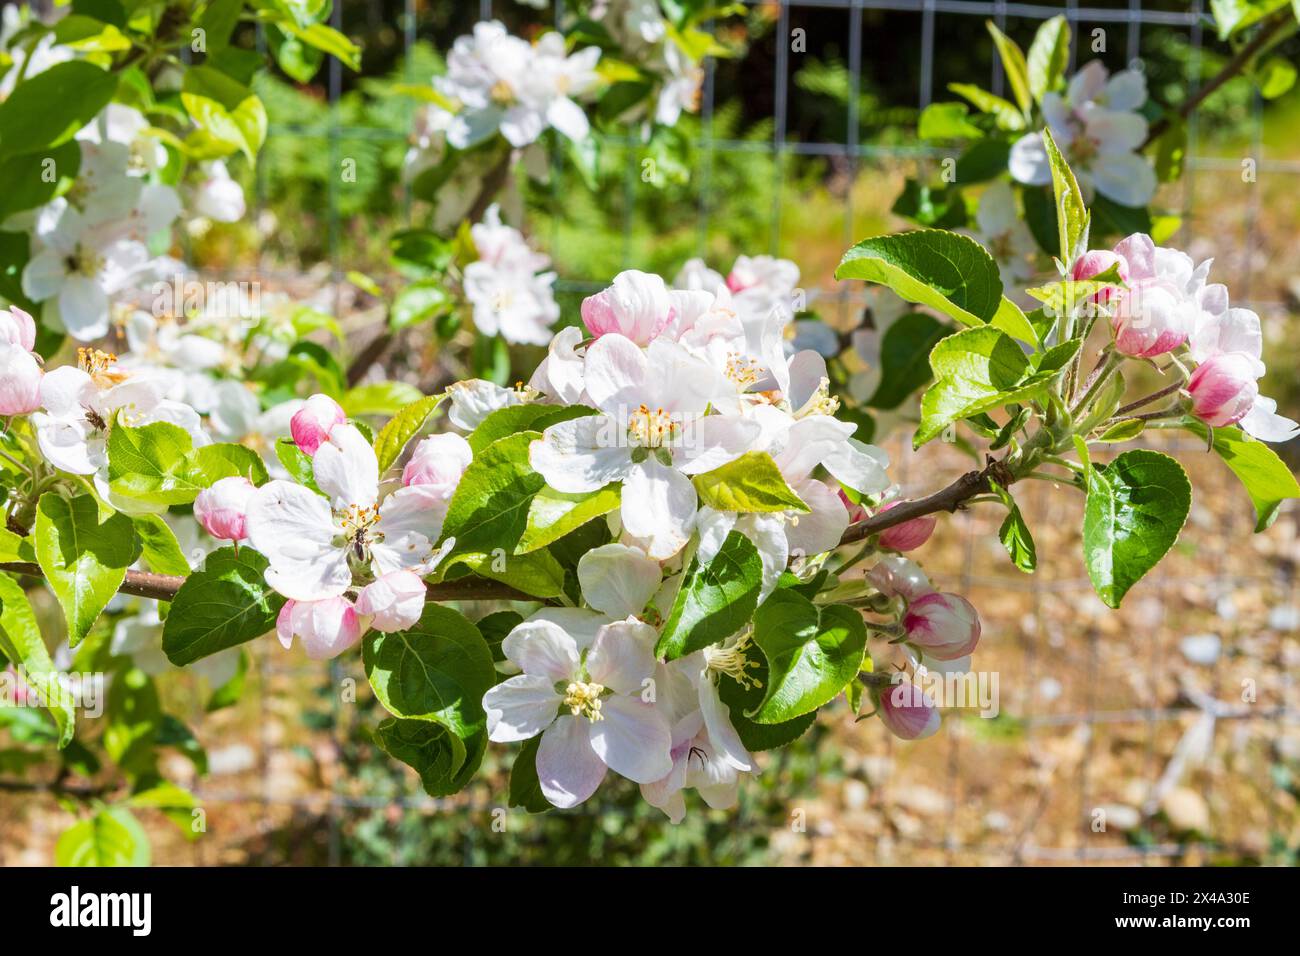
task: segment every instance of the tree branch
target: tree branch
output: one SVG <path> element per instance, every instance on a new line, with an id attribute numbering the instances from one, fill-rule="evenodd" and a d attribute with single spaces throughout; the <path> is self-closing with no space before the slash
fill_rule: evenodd
<path id="1" fill-rule="evenodd" d="M 1185 120 L 1207 98 L 1245 69 L 1258 53 L 1287 25 L 1295 22 L 1295 16 L 1289 5 L 1263 22 L 1256 33 L 1224 66 L 1221 70 L 1177 109 L 1178 118 Z M 1166 115 L 1151 126 L 1147 137 L 1138 150 L 1142 150 L 1159 138 L 1169 128 L 1170 120 Z"/>
<path id="2" fill-rule="evenodd" d="M 451 601 L 496 600 L 539 601 L 540 599 L 499 582 L 477 578 L 463 578 L 446 582 L 425 584 L 430 600 Z M 155 600 L 168 601 L 173 600 L 187 578 L 181 576 L 165 575 L 129 569 L 118 592 Z M 22 562 L 0 563 L 0 570 L 36 578 L 44 578 L 43 572 L 38 564 Z"/>
<path id="3" fill-rule="evenodd" d="M 840 545 L 859 541 L 910 520 L 942 511 L 954 512 L 969 499 L 991 490 L 990 479 L 1005 487 L 1015 482 L 1017 477 L 1004 460 L 988 459 L 984 469 L 965 473 L 945 488 L 926 497 L 902 502 L 849 527 L 841 538 Z"/>

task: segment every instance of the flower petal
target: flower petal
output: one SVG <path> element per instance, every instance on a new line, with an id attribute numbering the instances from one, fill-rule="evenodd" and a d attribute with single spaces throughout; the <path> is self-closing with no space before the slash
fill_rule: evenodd
<path id="1" fill-rule="evenodd" d="M 698 499 L 693 484 L 685 475 L 652 459 L 648 459 L 632 468 L 624 482 L 620 512 L 624 530 L 636 538 L 652 558 L 663 560 L 673 556 L 685 546 L 692 532 Z"/>
<path id="2" fill-rule="evenodd" d="M 558 718 L 542 735 L 536 757 L 536 770 L 542 793 L 551 804 L 560 808 L 569 808 L 579 805 L 593 794 L 605 776 L 606 765 L 593 749 L 586 720 L 567 714 Z"/>
<path id="3" fill-rule="evenodd" d="M 481 701 L 486 715 L 489 739 L 495 742 L 507 743 L 528 739 L 547 729 L 555 720 L 562 697 L 556 692 L 553 682 L 542 676 L 525 674 L 511 677 L 489 689 Z"/>
<path id="4" fill-rule="evenodd" d="M 506 657 L 518 665 L 525 674 L 545 678 L 552 684 L 573 679 L 580 666 L 580 653 L 575 639 L 558 625 L 549 621 L 533 620 L 517 625 L 502 641 L 502 650 Z"/>
<path id="5" fill-rule="evenodd" d="M 310 601 L 342 595 L 351 582 L 346 549 L 337 547 L 333 542 L 338 533 L 327 500 L 304 487 L 284 480 L 275 480 L 259 488 L 249 504 L 246 519 L 246 530 L 253 547 L 265 556 L 271 565 L 265 575 L 269 585 L 281 594 L 298 601 Z"/>
<path id="6" fill-rule="evenodd" d="M 639 699 L 617 695 L 603 698 L 601 710 L 602 719 L 589 725 L 590 745 L 598 757 L 612 770 L 638 783 L 651 783 L 667 775 L 672 769 L 670 729 L 663 715 L 654 705 L 643 703 Z"/>
<path id="7" fill-rule="evenodd" d="M 655 671 L 654 647 L 657 636 L 655 629 L 637 619 L 630 618 L 608 624 L 601 628 L 586 658 L 586 668 L 592 679 L 622 695 L 639 695 L 645 687 L 645 682 Z"/>
<path id="8" fill-rule="evenodd" d="M 313 459 L 313 472 L 317 486 L 329 497 L 334 508 L 341 509 L 354 505 L 365 508 L 373 505 L 378 495 L 378 468 L 376 456 L 369 443 L 355 426 L 344 424 L 334 426 L 330 431 L 328 440 L 319 446 Z"/>
<path id="9" fill-rule="evenodd" d="M 630 448 L 618 441 L 618 424 L 611 416 L 599 415 L 572 419 L 548 427 L 543 434 L 543 438 L 532 442 L 528 451 L 532 467 L 545 478 L 549 486 L 561 492 L 580 493 L 595 491 L 612 481 L 622 480 L 630 466 Z"/>
<path id="10" fill-rule="evenodd" d="M 577 572 L 582 593 L 587 604 L 616 618 L 639 615 L 658 589 L 662 576 L 659 564 L 639 549 L 612 542 L 590 551 L 579 560 Z"/>

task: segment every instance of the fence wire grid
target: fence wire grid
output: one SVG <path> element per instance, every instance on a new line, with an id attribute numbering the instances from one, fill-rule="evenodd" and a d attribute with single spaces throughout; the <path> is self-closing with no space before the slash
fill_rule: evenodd
<path id="1" fill-rule="evenodd" d="M 971 510 L 953 515 L 936 561 L 937 536 L 921 557 L 936 584 L 968 595 L 985 619 L 983 654 L 997 641 L 1004 687 L 1003 709 L 1015 713 L 1024 735 L 1016 745 L 1036 768 L 1035 794 L 1015 807 L 984 802 L 981 786 L 963 786 L 986 747 L 964 722 L 946 714 L 941 734 L 920 745 L 903 745 L 858 726 L 861 749 L 895 756 L 927 746 L 943 753 L 945 810 L 923 832 L 867 834 L 893 847 L 864 858 L 911 862 L 1018 864 L 1159 863 L 1195 860 L 1198 853 L 1258 853 L 1205 837 L 1088 846 L 1091 808 L 1114 800 L 1108 779 L 1093 768 L 1098 747 L 1118 725 L 1144 725 L 1146 781 L 1153 793 L 1168 770 L 1169 741 L 1186 738 L 1188 720 L 1211 720 L 1213 740 L 1242 744 L 1226 727 L 1245 727 L 1248 736 L 1300 722 L 1294 680 L 1285 670 L 1300 661 L 1292 637 L 1280 637 L 1273 657 L 1284 676 L 1266 701 L 1234 706 L 1237 688 L 1215 668 L 1206 688 L 1184 688 L 1169 707 L 1116 699 L 1105 687 L 1116 667 L 1094 610 L 1099 607 L 1076 553 L 1058 554 L 1032 578 L 1021 574 L 987 548 L 997 544 L 995 518 Z M 1127 0 L 1095 5 L 923 0 L 744 0 L 747 6 L 776 8 L 776 29 L 758 41 L 776 58 L 771 140 L 763 142 L 713 136 L 716 62 L 705 61 L 697 155 L 699 254 L 706 255 L 713 226 L 712 160 L 721 154 L 764 152 L 774 159 L 769 248 L 733 251 L 800 256 L 781 244 L 786 157 L 825 157 L 847 163 L 852 179 L 883 164 L 909 162 L 923 171 L 953 153 L 914 142 L 894 146 L 862 141 L 859 111 L 869 14 L 884 16 L 889 43 L 913 44 L 920 77 L 914 103 L 920 109 L 946 93 L 936 79 L 944 51 L 935 36 L 957 29 L 973 43 L 989 43 L 982 22 L 988 18 L 1025 44 L 1037 23 L 1064 12 L 1074 31 L 1069 71 L 1089 58 L 1080 54 L 1080 37 L 1095 27 L 1122 31 L 1125 60 L 1139 62 L 1144 30 L 1155 27 L 1185 32 L 1191 50 L 1186 80 L 1188 97 L 1200 87 L 1202 42 L 1213 30 L 1204 1 L 1155 3 Z M 1276 607 L 1295 609 L 1295 560 L 1282 560 L 1277 570 L 1240 571 L 1214 543 L 1221 530 L 1192 521 L 1186 531 L 1208 553 L 1191 562 L 1173 555 L 1138 586 L 1147 603 L 1107 613 L 1127 639 L 1126 667 L 1149 687 L 1177 653 L 1167 600 L 1190 593 L 1214 600 L 1216 621 L 1236 588 L 1261 587 Z M 256 762 L 261 787 L 231 787 L 213 776 L 194 788 L 203 805 L 229 804 L 263 814 L 276 805 L 324 816 L 330 864 L 346 863 L 341 834 L 351 815 L 382 809 L 465 815 L 465 826 L 489 828 L 491 812 L 505 806 L 505 795 L 471 783 L 468 799 L 429 799 L 409 772 L 402 797 L 350 793 L 336 778 L 326 799 L 284 796 L 271 783 L 273 757 L 286 748 L 276 734 L 263 733 Z M 842 10 L 849 82 L 843 141 L 805 141 L 791 137 L 791 35 L 804 12 Z M 1245 211 L 1242 252 L 1231 256 L 1233 296 L 1263 314 L 1280 312 L 1282 302 L 1259 295 L 1259 198 L 1255 189 Z M 1197 177 L 1239 171 L 1243 157 L 1206 155 L 1195 113 L 1189 118 L 1186 172 L 1179 188 L 1185 236 L 1196 227 Z M 337 170 L 345 137 L 405 140 L 401 133 L 332 123 L 323 127 L 272 123 L 267 136 L 305 138 L 325 145 Z M 320 665 L 294 664 L 260 649 L 253 654 L 260 725 L 268 728 L 276 710 L 266 689 L 274 680 L 324 676 Z M 941 472 L 914 464 L 896 441 L 891 472 L 906 494 L 927 493 L 969 465 L 953 452 Z M 1250 111 L 1250 155 L 1262 176 L 1300 174 L 1300 159 L 1263 156 L 1263 100 L 1256 94 Z M 406 0 L 399 28 L 406 53 L 421 39 L 445 52 L 454 36 L 428 33 L 423 3 Z M 1029 481 L 1021 508 L 1034 530 L 1060 519 L 1060 495 Z M 1042 683 L 1067 667 L 1096 677 L 1074 691 L 1069 707 L 1040 707 Z M 1074 806 L 1079 840 L 1039 842 L 1037 821 L 1060 801 Z M 342 290 L 340 188 L 335 176 L 326 193 L 329 259 L 336 289 Z M 862 308 L 863 290 L 836 285 L 807 285 L 808 298 L 821 310 Z M 968 842 L 958 834 L 958 820 L 972 812 L 1009 814 L 1013 817 L 991 837 Z M 804 859 L 815 859 L 814 842 L 834 838 L 837 811 L 819 812 L 821 820 L 806 827 Z M 740 806 L 729 813 L 731 830 L 772 829 L 771 821 L 756 817 L 742 783 Z M 1065 738 L 1083 749 L 1075 767 L 1054 773 L 1048 745 Z M 560 276 L 556 290 L 584 293 L 603 287 L 612 276 Z M 606 137 L 606 144 L 627 148 L 629 195 L 639 177 L 637 138 Z M 366 692 L 359 663 L 330 663 L 328 678 L 334 689 L 350 677 Z M 1272 801 L 1267 809 L 1270 831 L 1285 833 L 1297 826 L 1294 812 Z M 343 95 L 343 65 L 329 56 L 324 79 L 329 104 Z M 473 0 L 481 20 L 519 11 L 514 0 Z M 178 852 L 177 862 L 217 863 L 203 839 Z M 628 241 L 637 216 L 634 200 L 625 213 L 623 268 L 638 268 Z M 1029 602 L 1030 611 L 1010 620 L 995 609 L 1000 595 Z M 789 793 L 790 807 L 813 805 L 819 780 L 813 779 Z M 1234 529 L 1253 525 L 1250 506 L 1240 494 L 1230 513 Z M 342 749 L 348 721 L 335 693 L 332 739 Z M 1296 514 L 1287 509 L 1270 532 L 1296 540 Z M 846 194 L 844 248 L 856 241 L 852 189 Z M 355 8 L 336 1 L 330 20 L 346 33 Z M 872 783 L 868 807 L 885 805 L 893 779 Z M 1063 634 L 1052 619 L 1063 605 L 1078 620 L 1074 632 Z M 1007 84 L 996 55 L 992 57 L 991 90 L 1001 96 Z M 781 775 L 786 765 L 784 751 L 769 755 L 762 773 Z M 598 795 L 569 814 L 601 814 Z M 1204 450 L 1196 442 L 1180 442 L 1178 452 Z M 562 0 L 553 4 L 557 21 L 566 11 Z M 1263 792 L 1276 792 L 1276 781 L 1263 780 Z"/>

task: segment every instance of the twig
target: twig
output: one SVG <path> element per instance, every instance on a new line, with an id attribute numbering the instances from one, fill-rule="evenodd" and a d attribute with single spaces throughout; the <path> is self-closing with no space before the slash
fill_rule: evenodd
<path id="1" fill-rule="evenodd" d="M 1115 419 L 1123 418 L 1128 413 L 1177 391 L 1183 387 L 1183 382 L 1179 381 L 1117 409 L 1111 417 Z"/>
<path id="2" fill-rule="evenodd" d="M 1177 114 L 1180 119 L 1185 119 L 1207 98 L 1244 69 L 1281 29 L 1296 20 L 1291 5 L 1263 22 L 1255 36 L 1238 51 L 1215 76 L 1179 107 Z M 1171 124 L 1167 115 L 1151 125 L 1145 140 L 1139 150 L 1144 149 L 1162 135 Z"/>

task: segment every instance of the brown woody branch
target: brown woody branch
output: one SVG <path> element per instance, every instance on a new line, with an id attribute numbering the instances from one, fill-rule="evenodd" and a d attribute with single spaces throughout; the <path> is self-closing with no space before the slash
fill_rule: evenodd
<path id="1" fill-rule="evenodd" d="M 1253 60 L 1276 36 L 1282 29 L 1295 21 L 1295 15 L 1289 5 L 1263 22 L 1255 35 L 1228 61 L 1220 71 L 1179 107 L 1177 114 L 1180 120 L 1184 120 L 1199 107 L 1202 102 L 1245 69 Z M 1170 120 L 1168 115 L 1153 123 L 1140 149 L 1144 149 L 1159 138 L 1169 128 Z"/>

